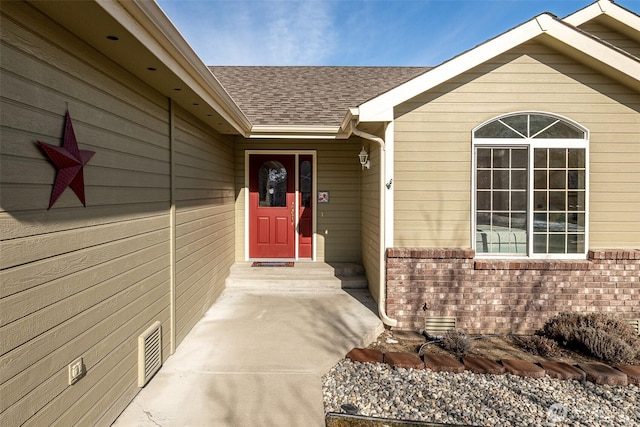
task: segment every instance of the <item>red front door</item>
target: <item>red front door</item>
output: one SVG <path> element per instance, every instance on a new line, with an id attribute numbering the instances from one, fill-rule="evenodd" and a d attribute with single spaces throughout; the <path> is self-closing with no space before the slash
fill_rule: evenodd
<path id="1" fill-rule="evenodd" d="M 295 234 L 296 212 L 295 187 L 295 155 L 268 154 L 262 155 L 250 155 L 249 165 L 250 169 L 249 198 L 249 257 L 254 258 L 295 258 Z"/>

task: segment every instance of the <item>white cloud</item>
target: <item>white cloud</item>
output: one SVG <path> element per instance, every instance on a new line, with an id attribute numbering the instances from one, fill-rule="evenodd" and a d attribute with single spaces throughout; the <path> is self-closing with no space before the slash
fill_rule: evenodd
<path id="1" fill-rule="evenodd" d="M 329 2 L 319 1 L 310 1 L 308 2 L 272 2 L 267 18 L 268 24 L 267 48 L 269 52 L 269 63 L 284 65 L 301 64 L 322 64 L 327 57 L 333 55 L 337 36 L 333 24 L 332 11 Z"/>
<path id="2" fill-rule="evenodd" d="M 323 63 L 335 53 L 338 37 L 334 24 L 332 1 L 286 1 L 280 0 L 258 1 L 208 1 L 194 0 L 181 2 L 161 0 L 160 3 L 194 49 L 207 65 L 318 65 Z"/>

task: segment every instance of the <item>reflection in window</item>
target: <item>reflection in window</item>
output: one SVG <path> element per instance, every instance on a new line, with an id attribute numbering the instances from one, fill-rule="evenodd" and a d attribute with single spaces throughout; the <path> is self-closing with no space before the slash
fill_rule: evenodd
<path id="1" fill-rule="evenodd" d="M 281 163 L 274 161 L 269 161 L 262 164 L 259 171 L 259 207 L 286 207 L 287 177 L 287 170 Z"/>
<path id="2" fill-rule="evenodd" d="M 305 160 L 300 163 L 300 181 L 301 203 L 301 207 L 310 208 L 311 206 L 312 179 L 311 162 Z"/>
<path id="3" fill-rule="evenodd" d="M 526 237 L 527 223 L 526 219 L 527 197 L 526 177 L 527 165 L 527 148 L 477 148 L 476 189 L 476 212 L 477 252 L 526 254 Z"/>
<path id="4" fill-rule="evenodd" d="M 546 164 L 541 160 L 534 167 L 535 184 L 534 199 L 537 203 L 534 207 L 534 222 L 533 227 L 534 253 L 581 253 L 585 251 L 585 208 L 586 170 L 584 149 L 576 149 L 538 148 L 535 155 L 536 159 L 546 159 Z"/>
<path id="5" fill-rule="evenodd" d="M 574 124 L 555 116 L 539 113 L 519 113 L 491 120 L 474 131 L 475 161 L 475 204 L 476 252 L 515 255 L 586 254 L 586 229 L 587 133 Z"/>
<path id="6" fill-rule="evenodd" d="M 554 116 L 537 113 L 520 113 L 496 119 L 487 123 L 473 133 L 475 138 L 508 139 L 583 139 L 586 137 L 585 132 L 574 125 Z"/>

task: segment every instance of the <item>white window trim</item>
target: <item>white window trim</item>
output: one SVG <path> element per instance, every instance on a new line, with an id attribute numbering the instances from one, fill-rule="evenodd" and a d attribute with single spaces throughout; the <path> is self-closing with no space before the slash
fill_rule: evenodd
<path id="1" fill-rule="evenodd" d="M 589 249 L 590 219 L 590 153 L 589 149 L 590 135 L 589 130 L 572 120 L 556 114 L 540 111 L 520 111 L 493 117 L 472 129 L 471 205 L 471 222 L 470 237 L 472 248 L 476 252 L 476 176 L 477 164 L 476 147 L 490 146 L 519 147 L 526 146 L 528 150 L 527 209 L 527 254 L 523 255 L 491 253 L 476 253 L 476 258 L 499 259 L 561 259 L 565 260 L 578 259 L 582 260 L 587 258 L 587 253 Z M 585 222 L 584 253 L 574 254 L 537 254 L 533 252 L 533 233 L 531 229 L 534 217 L 532 189 L 533 166 L 534 158 L 533 152 L 537 148 L 579 148 L 585 150 Z M 549 116 L 565 121 L 585 132 L 584 139 L 510 138 L 475 138 L 475 132 L 490 122 L 507 117 L 524 114 L 537 114 Z"/>

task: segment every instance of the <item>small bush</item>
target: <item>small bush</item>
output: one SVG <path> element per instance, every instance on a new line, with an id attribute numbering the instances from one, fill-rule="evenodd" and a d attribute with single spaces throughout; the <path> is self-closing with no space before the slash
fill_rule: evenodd
<path id="1" fill-rule="evenodd" d="M 464 330 L 460 329 L 453 329 L 445 332 L 442 339 L 442 347 L 448 351 L 452 352 L 458 356 L 462 356 L 467 354 L 471 350 L 473 346 L 473 341 L 467 334 Z"/>
<path id="2" fill-rule="evenodd" d="M 616 363 L 631 363 L 635 358 L 637 353 L 637 349 L 632 347 L 622 339 L 612 334 L 601 329 L 591 328 L 586 328 L 579 332 L 579 339 L 591 354 L 603 360 Z"/>
<path id="3" fill-rule="evenodd" d="M 516 343 L 524 350 L 534 355 L 545 357 L 556 357 L 559 353 L 558 343 L 552 339 L 538 335 L 533 335 L 531 336 L 521 336 L 515 337 Z"/>
<path id="4" fill-rule="evenodd" d="M 547 321 L 539 333 L 548 338 L 553 339 L 564 345 L 575 347 L 603 360 L 613 363 L 628 363 L 640 356 L 640 338 L 628 323 L 621 321 L 610 315 L 599 313 L 580 314 L 564 312 Z"/>

